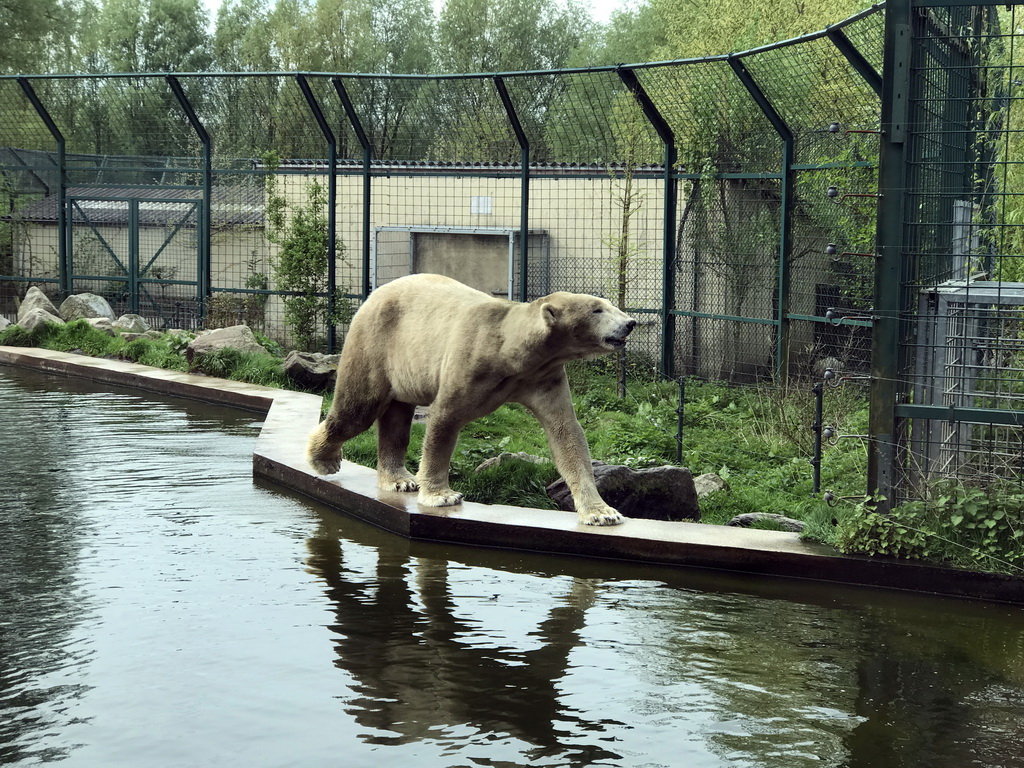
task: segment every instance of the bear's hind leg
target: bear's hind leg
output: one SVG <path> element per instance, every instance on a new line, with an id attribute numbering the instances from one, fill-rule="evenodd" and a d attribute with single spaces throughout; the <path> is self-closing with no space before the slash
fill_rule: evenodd
<path id="1" fill-rule="evenodd" d="M 407 470 L 405 462 L 410 436 L 410 429 L 415 409 L 414 405 L 397 401 L 392 401 L 377 420 L 378 444 L 377 470 L 378 474 L 378 487 L 385 491 L 408 492 L 419 490 L 415 476 Z"/>

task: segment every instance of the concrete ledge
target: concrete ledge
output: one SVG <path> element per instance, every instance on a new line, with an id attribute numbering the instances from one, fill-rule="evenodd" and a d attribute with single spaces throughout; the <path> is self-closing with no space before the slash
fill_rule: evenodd
<path id="1" fill-rule="evenodd" d="M 1024 604 L 1024 578 L 954 570 L 887 558 L 839 555 L 829 547 L 802 541 L 793 533 L 632 519 L 620 526 L 605 528 L 578 525 L 575 513 L 470 503 L 447 509 L 420 508 L 414 495 L 378 491 L 374 470 L 346 462 L 339 474 L 326 478 L 314 475 L 304 458 L 306 438 L 320 419 L 321 397 L 73 354 L 29 348 L 0 347 L 0 363 L 230 406 L 267 414 L 253 456 L 254 475 L 274 481 L 366 522 L 411 539 L 653 564 L 716 569 L 770 577 L 798 578 L 1020 604 Z"/>

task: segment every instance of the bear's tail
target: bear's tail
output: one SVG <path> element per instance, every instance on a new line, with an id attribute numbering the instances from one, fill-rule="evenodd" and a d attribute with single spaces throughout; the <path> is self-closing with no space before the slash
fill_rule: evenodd
<path id="1" fill-rule="evenodd" d="M 311 433 L 308 441 L 306 455 L 307 460 L 317 474 L 324 475 L 334 474 L 339 471 L 342 458 L 342 445 L 330 439 L 328 432 L 328 424 L 325 420 Z"/>

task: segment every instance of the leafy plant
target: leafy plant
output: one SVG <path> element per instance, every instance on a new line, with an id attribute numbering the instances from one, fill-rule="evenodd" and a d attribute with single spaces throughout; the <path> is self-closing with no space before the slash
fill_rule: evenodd
<path id="1" fill-rule="evenodd" d="M 328 300 L 328 269 L 331 259 L 341 259 L 345 247 L 336 241 L 334 253 L 329 252 L 327 194 L 323 185 L 314 180 L 309 184 L 307 200 L 290 211 L 288 201 L 277 189 L 276 175 L 272 172 L 267 178 L 267 197 L 266 212 L 269 240 L 279 246 L 279 251 L 273 262 L 272 270 L 277 289 L 289 293 L 283 298 L 285 321 L 292 333 L 297 347 L 308 350 L 322 347 L 326 325 L 346 322 L 352 311 L 348 301 L 338 300 L 332 317 Z M 269 152 L 263 159 L 271 171 L 275 170 L 281 159 Z M 254 285 L 261 283 L 258 272 L 251 276 Z"/>
<path id="2" fill-rule="evenodd" d="M 958 567 L 1016 573 L 1024 572 L 1024 489 L 1007 483 L 990 485 L 982 488 L 945 481 L 936 485 L 927 499 L 909 502 L 895 507 L 888 515 L 876 511 L 870 499 L 866 499 L 842 517 L 836 528 L 835 544 L 842 552 L 873 555 L 886 555 L 911 559 L 926 559 Z"/>

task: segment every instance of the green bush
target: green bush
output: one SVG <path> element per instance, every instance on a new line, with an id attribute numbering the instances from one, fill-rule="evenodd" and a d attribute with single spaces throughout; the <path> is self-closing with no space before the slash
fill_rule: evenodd
<path id="1" fill-rule="evenodd" d="M 914 501 L 897 506 L 888 515 L 876 511 L 867 500 L 844 515 L 836 527 L 834 543 L 841 552 L 872 555 L 887 555 L 911 559 L 924 559 L 957 567 L 1013 573 L 1024 573 L 1024 489 L 1008 483 L 995 483 L 982 488 L 947 482 L 936 485 L 927 499 Z"/>

